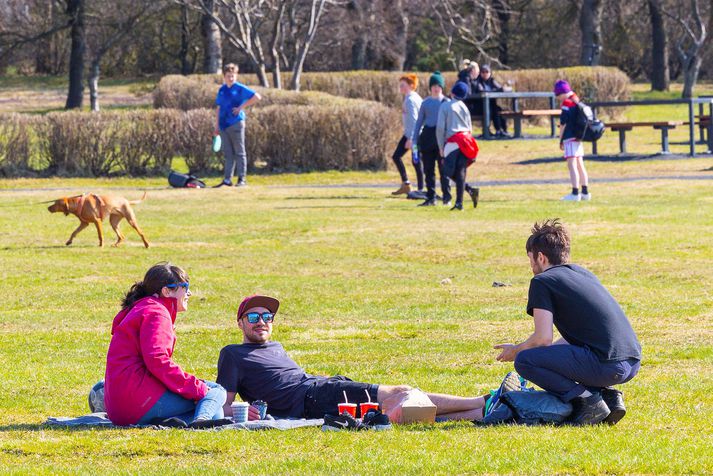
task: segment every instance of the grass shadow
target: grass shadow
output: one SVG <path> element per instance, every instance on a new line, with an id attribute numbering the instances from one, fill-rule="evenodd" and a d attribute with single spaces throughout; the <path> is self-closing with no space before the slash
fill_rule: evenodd
<path id="1" fill-rule="evenodd" d="M 656 153 L 647 155 L 624 154 L 608 155 L 585 155 L 585 160 L 593 162 L 623 162 L 640 161 L 663 160 L 679 160 L 690 159 L 689 155 L 673 154 L 667 154 Z M 554 157 L 546 157 L 512 162 L 517 165 L 532 165 L 562 162 L 565 160 L 560 156 Z"/>

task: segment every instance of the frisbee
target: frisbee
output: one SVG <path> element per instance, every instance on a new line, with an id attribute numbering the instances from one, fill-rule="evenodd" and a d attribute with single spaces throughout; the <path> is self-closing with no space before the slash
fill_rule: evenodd
<path id="1" fill-rule="evenodd" d="M 221 137 L 220 135 L 216 135 L 213 137 L 212 148 L 215 153 L 220 152 L 222 144 Z"/>

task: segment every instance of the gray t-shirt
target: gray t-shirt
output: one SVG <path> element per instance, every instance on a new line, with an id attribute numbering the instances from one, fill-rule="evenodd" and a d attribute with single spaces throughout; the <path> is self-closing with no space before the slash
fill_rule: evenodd
<path id="1" fill-rule="evenodd" d="M 403 136 L 410 138 L 414 128 L 422 101 L 421 97 L 415 92 L 413 91 L 405 96 L 402 108 Z"/>
<path id="2" fill-rule="evenodd" d="M 437 122 L 436 135 L 440 150 L 444 149 L 447 139 L 456 133 L 466 131 L 471 133 L 472 125 L 470 113 L 466 106 L 461 100 L 452 99 L 441 104 L 439 109 Z"/>
<path id="3" fill-rule="evenodd" d="M 417 143 L 422 127 L 436 127 L 438 118 L 438 113 L 442 102 L 446 101 L 446 97 L 434 98 L 430 96 L 423 100 L 418 112 L 418 117 L 410 139 L 415 143 Z"/>
<path id="4" fill-rule="evenodd" d="M 268 412 L 275 417 L 302 417 L 304 410 L 304 402 L 306 391 L 319 379 L 308 374 L 288 356 L 281 344 L 277 342 L 269 342 L 265 344 L 242 344 L 228 345 L 221 350 L 218 363 L 218 373 L 216 381 L 229 392 L 238 393 L 243 401 L 264 400 L 268 405 Z"/>

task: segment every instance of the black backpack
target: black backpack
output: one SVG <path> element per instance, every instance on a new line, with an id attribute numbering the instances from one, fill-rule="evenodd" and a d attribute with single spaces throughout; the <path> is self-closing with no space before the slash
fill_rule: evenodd
<path id="1" fill-rule="evenodd" d="M 171 186 L 177 188 L 205 188 L 206 184 L 195 176 L 193 175 L 184 174 L 173 171 L 171 171 L 168 178 L 168 181 Z"/>
<path id="2" fill-rule="evenodd" d="M 577 103 L 577 114 L 575 124 L 575 133 L 578 140 L 588 142 L 594 142 L 601 138 L 605 130 L 605 124 L 600 120 L 594 117 L 594 114 L 591 108 L 586 104 L 581 101 Z"/>

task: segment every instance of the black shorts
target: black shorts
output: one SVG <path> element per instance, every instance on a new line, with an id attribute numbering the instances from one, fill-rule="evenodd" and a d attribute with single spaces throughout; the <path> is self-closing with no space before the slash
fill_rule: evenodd
<path id="1" fill-rule="evenodd" d="M 311 387 L 307 391 L 305 396 L 304 411 L 305 418 L 323 418 L 325 414 L 338 414 L 338 403 L 344 403 L 344 392 L 346 392 L 349 403 L 353 403 L 357 404 L 357 417 L 360 417 L 358 404 L 369 401 L 366 391 L 368 392 L 372 402 L 377 402 L 378 385 L 358 382 L 355 382 L 343 376 L 335 376 L 324 379 L 320 379 Z"/>

